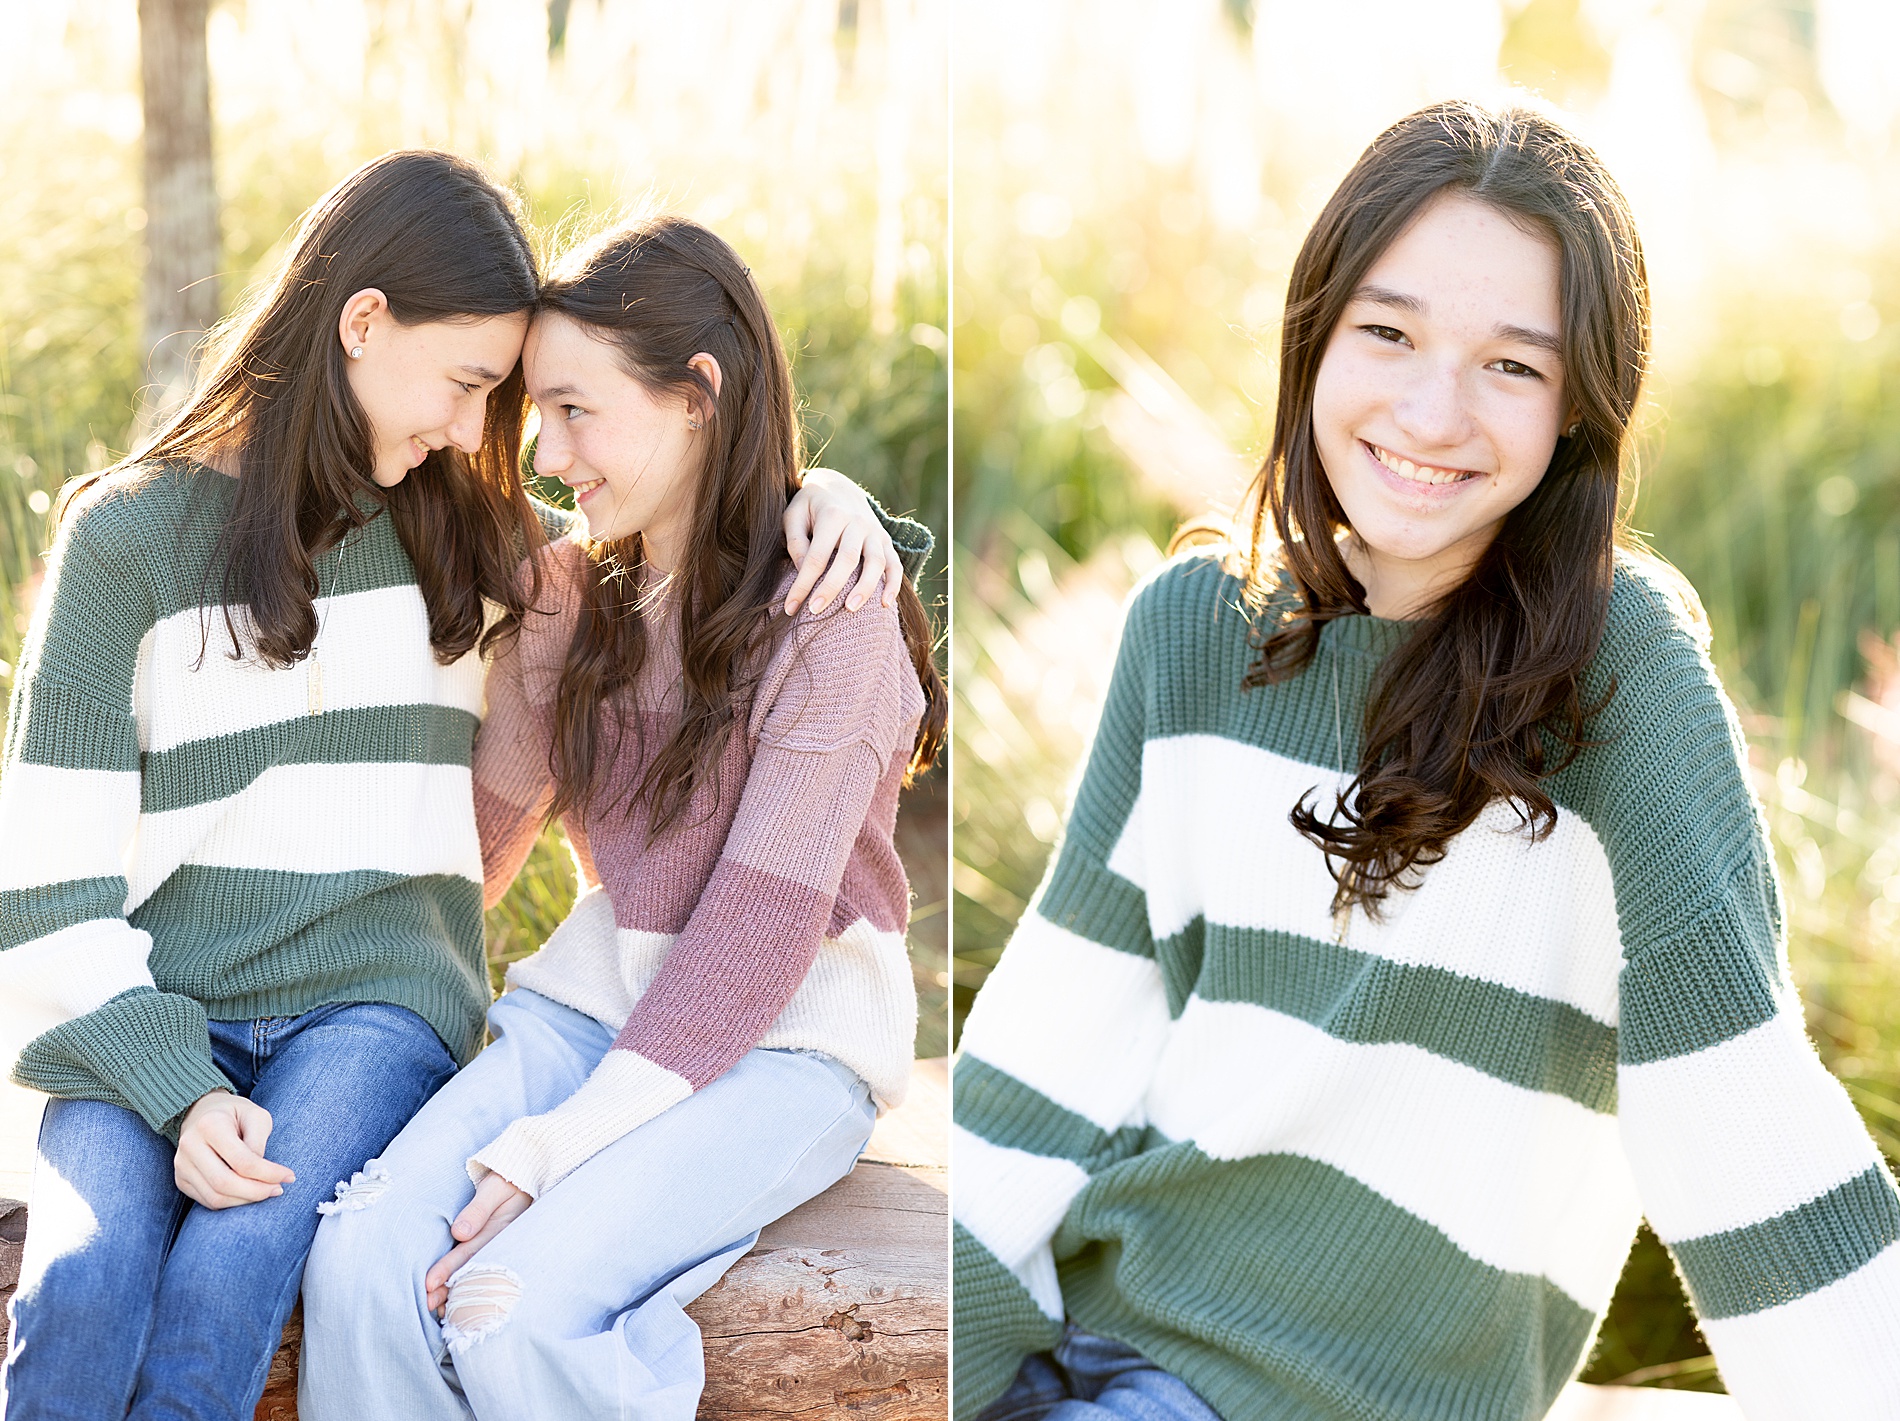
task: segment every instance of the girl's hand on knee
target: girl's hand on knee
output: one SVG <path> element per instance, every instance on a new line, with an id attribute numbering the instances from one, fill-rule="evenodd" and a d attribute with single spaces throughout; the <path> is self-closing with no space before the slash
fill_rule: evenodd
<path id="1" fill-rule="evenodd" d="M 787 616 L 794 615 L 809 593 L 812 610 L 821 611 L 859 573 L 846 605 L 852 611 L 865 604 L 882 586 L 884 605 L 893 606 L 903 580 L 903 564 L 862 488 L 834 470 L 812 469 L 805 472 L 803 485 L 787 506 L 783 522 L 789 551 L 799 571 L 783 605 Z"/>
<path id="2" fill-rule="evenodd" d="M 491 1172 L 479 1182 L 474 1198 L 451 1223 L 451 1234 L 459 1242 L 430 1269 L 425 1279 L 429 1308 L 439 1316 L 447 1305 L 449 1278 L 533 1203 L 533 1197 L 498 1174 Z"/>
<path id="3" fill-rule="evenodd" d="M 174 1163 L 175 1186 L 188 1197 L 209 1209 L 221 1209 L 282 1195 L 284 1185 L 296 1179 L 293 1171 L 263 1155 L 274 1122 L 266 1108 L 228 1091 L 213 1091 L 198 1100 L 185 1115 Z"/>

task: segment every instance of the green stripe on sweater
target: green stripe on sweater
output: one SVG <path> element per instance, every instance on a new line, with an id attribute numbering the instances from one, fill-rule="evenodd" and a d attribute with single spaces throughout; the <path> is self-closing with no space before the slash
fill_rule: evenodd
<path id="1" fill-rule="evenodd" d="M 1601 1113 L 1615 1111 L 1617 1032 L 1572 1006 L 1430 966 L 1394 962 L 1369 953 L 1284 932 L 1207 924 L 1196 991 L 1205 1000 L 1251 1003 L 1298 1018 L 1340 1040 L 1363 1044 L 1408 1043 L 1526 1089 L 1558 1093 Z M 1165 963 L 1174 955 L 1176 939 L 1168 939 L 1158 953 Z M 1203 921 L 1197 918 L 1186 935 L 1200 936 Z"/>
<path id="2" fill-rule="evenodd" d="M 79 879 L 21 889 L 0 891 L 0 949 L 10 948 L 86 922 L 122 914 L 127 894 L 127 880 L 122 876 Z"/>
<path id="3" fill-rule="evenodd" d="M 1101 865 L 1079 854 L 1059 858 L 1036 904 L 1036 909 L 1047 921 L 1098 944 L 1137 956 L 1153 958 L 1154 950 L 1144 898 L 1138 888 Z"/>
<path id="4" fill-rule="evenodd" d="M 41 676 L 22 687 L 12 703 L 10 729 L 18 727 L 17 759 L 26 763 L 81 770 L 136 772 L 140 764 L 138 733 L 128 698 L 124 704 L 107 704 L 78 689 Z"/>
<path id="5" fill-rule="evenodd" d="M 1684 1055 L 1721 1043 L 1762 1024 L 1777 1014 L 1777 989 L 1792 991 L 1781 982 L 1777 942 L 1770 932 L 1765 910 L 1747 904 L 1748 896 L 1760 903 L 1760 890 L 1744 880 L 1736 889 L 1740 901 L 1721 904 L 1700 918 L 1676 925 L 1670 936 L 1631 953 L 1621 973 L 1620 1060 L 1629 1065 Z"/>
<path id="6" fill-rule="evenodd" d="M 1228 1421 L 1346 1421 L 1465 1421 L 1474 1416 L 1540 1417 L 1574 1370 L 1594 1324 L 1591 1315 L 1544 1278 L 1503 1271 L 1472 1259 L 1438 1231 L 1335 1168 L 1299 1156 L 1269 1155 L 1228 1162 L 1211 1160 L 1192 1145 L 1174 1143 L 1099 1174 L 1077 1199 L 1054 1243 L 1067 1311 L 1082 1327 L 1125 1342 L 1183 1379 Z"/>
<path id="7" fill-rule="evenodd" d="M 1042 1313 L 1019 1280 L 959 1223 L 954 1226 L 954 1269 L 956 1282 L 952 1333 L 955 1410 L 957 1421 L 969 1421 L 1008 1387 L 1023 1356 L 1053 1348 L 1061 1336 L 1061 1324 Z"/>
<path id="8" fill-rule="evenodd" d="M 197 740 L 144 756 L 141 812 L 156 813 L 224 799 L 240 793 L 271 767 L 298 764 L 402 763 L 467 766 L 470 762 L 477 718 L 458 708 L 426 704 L 353 707 Z"/>
<path id="9" fill-rule="evenodd" d="M 1809 1202 L 1765 1222 L 1672 1244 L 1700 1316 L 1712 1320 L 1747 1314 L 1796 1300 L 1849 1275 L 1900 1239 L 1900 1199 L 1883 1166 L 1876 1166 Z"/>
<path id="10" fill-rule="evenodd" d="M 1029 1086 L 975 1056 L 966 1053 L 959 1057 L 954 1080 L 955 1122 L 993 1144 L 1071 1160 L 1086 1169 L 1101 1168 L 1136 1151 L 1145 1133 L 1138 1127 L 1128 1127 L 1110 1134 L 1080 1115 L 1059 1106 Z"/>
<path id="11" fill-rule="evenodd" d="M 383 1001 L 415 1010 L 463 1063 L 478 1049 L 490 995 L 484 963 L 480 885 L 456 875 L 409 875 L 363 870 L 322 875 L 187 864 L 172 874 L 129 918 L 153 936 L 150 966 L 159 988 L 202 1000 L 210 1016 L 221 1021 L 294 1014 L 335 1001 Z"/>

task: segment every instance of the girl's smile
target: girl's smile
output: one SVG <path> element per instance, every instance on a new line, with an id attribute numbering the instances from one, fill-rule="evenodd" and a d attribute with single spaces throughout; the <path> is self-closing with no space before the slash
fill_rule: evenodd
<path id="1" fill-rule="evenodd" d="M 1410 492 L 1406 485 L 1444 487 L 1465 483 L 1480 476 L 1476 471 L 1440 468 L 1405 458 L 1379 446 L 1360 440 L 1361 445 L 1381 467 L 1397 478 L 1401 491 Z"/>

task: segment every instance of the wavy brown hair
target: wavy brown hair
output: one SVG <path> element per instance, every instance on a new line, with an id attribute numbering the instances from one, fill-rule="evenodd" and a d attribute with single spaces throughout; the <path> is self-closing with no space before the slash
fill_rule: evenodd
<path id="1" fill-rule="evenodd" d="M 1357 775 L 1324 816 L 1305 796 L 1291 813 L 1292 824 L 1325 852 L 1336 884 L 1335 912 L 1357 905 L 1372 914 L 1410 872 L 1441 860 L 1447 844 L 1497 798 L 1511 803 L 1536 839 L 1554 829 L 1557 811 L 1542 782 L 1575 759 L 1614 687 L 1592 701 L 1582 683 L 1606 624 L 1619 529 L 1620 472 L 1649 353 L 1649 303 L 1643 255 L 1627 202 L 1597 155 L 1559 125 L 1533 111 L 1456 102 L 1430 106 L 1399 121 L 1374 140 L 1332 195 L 1303 244 L 1289 280 L 1273 442 L 1249 495 L 1252 512 L 1246 567 L 1248 601 L 1259 621 L 1259 655 L 1244 679 L 1248 686 L 1285 681 L 1308 666 L 1326 622 L 1367 611 L 1364 590 L 1345 563 L 1337 541 L 1349 525 L 1318 458 L 1312 421 L 1316 378 L 1334 328 L 1369 268 L 1435 197 L 1451 191 L 1488 205 L 1553 243 L 1559 254 L 1565 396 L 1576 415 L 1534 491 L 1512 511 L 1464 581 L 1432 606 L 1415 633 L 1382 664 L 1367 702 Z"/>
<path id="2" fill-rule="evenodd" d="M 678 819 L 700 783 L 717 783 L 711 770 L 733 731 L 747 666 L 773 635 L 779 583 L 789 564 L 782 527 L 786 505 L 800 484 L 802 443 L 789 366 L 765 301 L 742 260 L 719 236 L 686 218 L 664 214 L 607 233 L 559 266 L 543 288 L 538 309 L 574 320 L 613 349 L 623 369 L 651 393 L 684 396 L 701 410 L 704 450 L 687 547 L 675 576 L 681 607 L 682 711 L 679 722 L 624 803 L 628 812 L 645 803 L 653 836 Z M 555 694 L 551 762 L 557 785 L 549 816 L 591 805 L 624 736 L 640 733 L 624 694 L 636 684 L 648 653 L 646 620 L 639 595 L 645 550 L 638 534 L 618 542 L 589 544 L 575 631 Z M 947 697 L 932 655 L 932 628 L 914 589 L 906 581 L 897 599 L 901 628 L 927 702 L 909 766 L 912 776 L 933 764 L 944 736 Z M 690 360 L 700 352 L 714 356 L 722 377 L 718 391 Z"/>
<path id="3" fill-rule="evenodd" d="M 538 589 L 517 579 L 522 553 L 542 536 L 518 472 L 525 393 L 519 364 L 490 395 L 480 451 L 436 450 L 392 489 L 374 483 L 372 429 L 349 384 L 338 328 L 345 301 L 362 288 L 381 289 L 394 319 L 406 326 L 528 312 L 539 294 L 536 265 L 510 196 L 470 162 L 448 153 L 417 150 L 388 153 L 351 173 L 307 211 L 278 272 L 212 339 L 204 372 L 185 406 L 132 461 L 154 471 L 166 459 L 235 460 L 240 474 L 205 577 L 216 580 L 235 657 L 248 649 L 267 666 L 284 667 L 307 657 L 317 632 L 315 557 L 386 508 L 415 569 L 436 658 L 448 665 L 484 639 L 484 598 L 518 615 Z M 241 642 L 232 612 L 239 603 L 249 608 L 251 626 Z M 63 511 L 98 475 L 70 484 L 60 502 Z"/>

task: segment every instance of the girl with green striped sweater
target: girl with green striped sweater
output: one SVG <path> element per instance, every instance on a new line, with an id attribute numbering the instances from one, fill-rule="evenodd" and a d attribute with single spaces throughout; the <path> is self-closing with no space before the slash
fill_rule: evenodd
<path id="1" fill-rule="evenodd" d="M 193 399 L 139 462 L 68 497 L 11 703 L 0 797 L 0 1035 L 14 1080 L 48 1093 L 6 1374 L 8 1417 L 249 1417 L 297 1288 L 322 1201 L 480 1047 L 489 993 L 482 942 L 482 865 L 469 772 L 493 612 L 521 617 L 538 591 L 516 578 L 522 555 L 566 520 L 527 498 L 518 473 L 524 390 L 518 362 L 539 278 L 510 197 L 464 160 L 413 151 L 380 158 L 349 177 L 307 214 L 278 279 L 233 326 Z"/>
<path id="2" fill-rule="evenodd" d="M 1373 142 L 1319 216 L 1290 278 L 1275 429 L 1244 551 L 1187 551 L 1133 597 L 1103 716 L 1055 863 L 970 1014 L 955 1079 L 955 1398 L 964 1418 L 1225 1417 L 1229 1421 L 1527 1421 L 1544 1415 L 1582 1360 L 1643 1215 L 1673 1251 L 1730 1391 L 1752 1421 L 1900 1416 L 1900 1201 L 1886 1163 L 1808 1041 L 1786 965 L 1774 866 L 1732 708 L 1717 683 L 1693 593 L 1618 537 L 1619 467 L 1648 352 L 1645 268 L 1626 203 L 1594 154 L 1542 116 L 1451 103 L 1410 115 Z"/>

